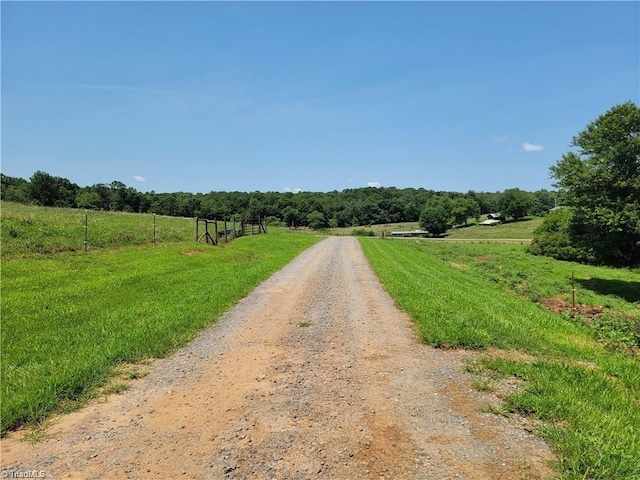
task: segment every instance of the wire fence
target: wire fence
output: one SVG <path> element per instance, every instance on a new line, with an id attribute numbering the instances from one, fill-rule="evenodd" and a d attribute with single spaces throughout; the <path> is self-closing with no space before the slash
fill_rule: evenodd
<path id="1" fill-rule="evenodd" d="M 170 217 L 148 214 L 142 214 L 64 209 L 2 204 L 1 239 L 3 256 L 16 256 L 35 253 L 48 254 L 69 251 L 79 251 L 104 248 L 114 248 L 127 245 L 137 245 L 186 241 L 193 240 L 194 218 Z"/>

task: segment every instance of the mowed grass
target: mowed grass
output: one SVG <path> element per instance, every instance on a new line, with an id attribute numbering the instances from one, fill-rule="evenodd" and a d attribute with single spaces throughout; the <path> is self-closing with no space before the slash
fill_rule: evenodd
<path id="1" fill-rule="evenodd" d="M 625 287 L 638 285 L 640 273 L 630 270 L 602 269 L 558 262 L 525 254 L 522 247 L 499 245 L 443 245 L 422 241 L 383 241 L 376 239 L 361 239 L 362 246 L 376 273 L 400 308 L 408 312 L 415 321 L 418 334 L 423 342 L 439 347 L 451 346 L 481 350 L 492 346 L 505 351 L 503 355 L 481 355 L 472 368 L 488 380 L 512 375 L 525 381 L 523 390 L 506 395 L 504 413 L 517 412 L 531 416 L 541 422 L 540 432 L 554 448 L 558 457 L 557 469 L 559 478 L 574 479 L 640 479 L 640 363 L 634 349 L 618 348 L 616 343 L 604 341 L 590 325 L 575 318 L 550 312 L 514 288 L 509 278 L 520 275 L 528 279 L 527 288 L 541 297 L 571 287 L 571 269 L 588 268 L 590 277 L 606 280 L 607 292 L 597 292 L 588 284 L 581 286 L 580 294 L 594 302 L 608 303 L 613 311 L 632 317 L 638 313 L 638 299 Z M 513 360 L 521 356 L 507 354 L 510 349 L 530 355 L 531 360 Z M 486 268 L 487 262 L 498 259 L 490 275 Z"/>
<path id="2" fill-rule="evenodd" d="M 372 225 L 349 227 L 331 228 L 326 231 L 332 235 L 340 235 L 347 236 L 352 235 L 353 232 L 359 230 L 364 230 L 367 232 L 372 231 L 374 235 L 380 237 L 384 230 L 389 236 L 392 231 L 411 231 L 420 229 L 418 222 L 404 222 L 400 223 L 395 223 Z"/>
<path id="3" fill-rule="evenodd" d="M 472 226 L 453 229 L 449 231 L 448 239 L 485 239 L 489 240 L 494 239 L 532 239 L 534 230 L 543 223 L 543 218 L 539 217 L 527 218 L 517 221 L 491 226 L 474 225 Z"/>
<path id="4" fill-rule="evenodd" d="M 118 365 L 166 355 L 193 338 L 199 330 L 209 325 L 257 285 L 317 241 L 320 237 L 297 235 L 260 235 L 238 239 L 222 247 L 189 242 L 151 246 L 123 247 L 115 251 L 106 250 L 60 254 L 54 256 L 2 257 L 2 359 L 2 431 L 41 420 L 53 412 L 72 407 L 93 394 L 114 372 Z"/>

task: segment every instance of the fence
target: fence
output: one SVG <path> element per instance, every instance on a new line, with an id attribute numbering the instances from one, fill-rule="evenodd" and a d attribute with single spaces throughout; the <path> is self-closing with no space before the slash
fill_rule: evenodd
<path id="1" fill-rule="evenodd" d="M 47 254 L 59 252 L 89 250 L 93 248 L 115 248 L 126 245 L 142 245 L 156 242 L 160 243 L 188 241 L 193 238 L 193 218 L 172 217 L 149 214 L 142 214 L 42 207 L 7 203 L 2 202 L 1 236 L 3 257 L 32 253 Z"/>
<path id="2" fill-rule="evenodd" d="M 2 218 L 0 224 L 2 251 L 3 258 L 34 253 L 39 254 L 47 254 L 74 251 L 86 251 L 95 248 L 115 248 L 127 245 L 142 245 L 152 243 L 163 243 L 193 241 L 194 235 L 194 217 L 175 217 L 147 214 L 85 210 L 66 208 L 43 207 L 6 202 L 2 202 L 0 212 Z M 218 222 L 214 226 L 210 223 L 210 241 L 215 238 L 215 245 L 219 240 L 230 241 L 237 236 L 261 233 L 266 233 L 265 217 L 257 217 L 243 222 L 230 220 Z M 196 232 L 196 241 L 200 236 Z"/>
<path id="3" fill-rule="evenodd" d="M 238 222 L 234 218 L 222 220 L 223 221 L 205 219 L 196 217 L 195 232 L 195 237 L 197 243 L 203 241 L 216 245 L 221 241 L 228 242 L 240 236 L 267 233 L 265 218 L 259 216 Z"/>

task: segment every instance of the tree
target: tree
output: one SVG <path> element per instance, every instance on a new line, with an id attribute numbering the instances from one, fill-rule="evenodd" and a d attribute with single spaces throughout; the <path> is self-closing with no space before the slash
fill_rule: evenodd
<path id="1" fill-rule="evenodd" d="M 480 206 L 477 201 L 472 198 L 458 197 L 451 201 L 451 213 L 454 219 L 454 222 L 459 225 L 464 223 L 466 226 L 468 218 L 480 218 Z"/>
<path id="2" fill-rule="evenodd" d="M 29 192 L 29 184 L 25 179 L 18 177 L 10 177 L 0 173 L 0 199 L 7 201 L 21 203 L 29 203 L 30 199 Z"/>
<path id="3" fill-rule="evenodd" d="M 71 183 L 68 179 L 60 177 L 55 177 L 47 173 L 40 171 L 36 171 L 30 179 L 29 188 L 29 194 L 30 198 L 40 205 L 45 206 L 70 207 L 75 205 L 75 199 L 79 189 L 78 185 Z"/>
<path id="4" fill-rule="evenodd" d="M 307 215 L 307 222 L 309 227 L 314 230 L 320 230 L 326 227 L 326 221 L 323 213 L 319 211 L 315 210 Z"/>
<path id="5" fill-rule="evenodd" d="M 85 189 L 80 192 L 76 197 L 75 203 L 78 208 L 93 209 L 98 209 L 101 202 L 101 198 L 99 194 L 89 189 Z"/>
<path id="6" fill-rule="evenodd" d="M 446 232 L 448 226 L 448 222 L 450 214 L 445 199 L 438 197 L 433 197 L 427 202 L 420 215 L 419 224 L 424 230 L 428 231 L 433 235 L 440 235 Z"/>
<path id="7" fill-rule="evenodd" d="M 298 227 L 301 223 L 302 216 L 300 212 L 296 209 L 292 207 L 287 207 L 284 211 L 282 215 L 283 221 L 288 227 L 294 227 L 294 228 Z"/>
<path id="8" fill-rule="evenodd" d="M 515 221 L 529 214 L 530 210 L 533 205 L 533 197 L 530 193 L 517 188 L 513 188 L 504 191 L 499 202 L 499 207 L 502 214 L 506 217 L 512 217 Z"/>
<path id="9" fill-rule="evenodd" d="M 578 149 L 562 156 L 556 165 L 551 167 L 552 174 L 557 181 L 556 186 L 560 187 L 563 200 L 573 209 L 568 229 L 572 244 L 583 257 L 593 259 L 594 262 L 621 266 L 640 265 L 640 108 L 630 101 L 614 107 L 599 117 L 573 138 L 571 146 Z"/>

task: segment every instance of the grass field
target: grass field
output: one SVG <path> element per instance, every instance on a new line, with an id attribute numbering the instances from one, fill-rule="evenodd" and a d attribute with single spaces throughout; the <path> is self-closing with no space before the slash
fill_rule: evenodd
<path id="1" fill-rule="evenodd" d="M 137 362 L 150 357 L 162 357 L 194 337 L 197 331 L 211 324 L 225 311 L 257 285 L 319 239 L 309 235 L 271 234 L 241 238 L 219 247 L 191 242 L 121 247 L 117 251 L 106 249 L 75 253 L 37 254 L 22 255 L 14 249 L 2 258 L 2 343 L 1 360 L 2 388 L 2 431 L 42 420 L 52 412 L 76 407 L 83 400 L 95 394 L 97 387 L 104 385 L 122 363 Z M 55 236 L 56 220 L 43 215 L 52 245 L 65 239 L 66 235 Z M 41 212 L 33 213 L 32 228 L 38 228 Z"/>
<path id="2" fill-rule="evenodd" d="M 474 225 L 469 227 L 450 230 L 448 238 L 451 239 L 533 239 L 533 230 L 543 223 L 543 218 L 538 217 L 526 218 L 522 220 L 491 226 Z"/>
<path id="3" fill-rule="evenodd" d="M 421 241 L 400 242 L 361 239 L 362 245 L 377 274 L 398 305 L 410 314 L 423 341 L 436 347 L 451 346 L 482 350 L 490 346 L 502 350 L 503 354 L 483 355 L 468 368 L 481 379 L 485 388 L 505 377 L 513 376 L 524 381 L 523 390 L 506 395 L 502 413 L 519 412 L 541 421 L 540 432 L 555 449 L 559 458 L 558 471 L 560 477 L 568 479 L 640 479 L 640 362 L 638 358 L 638 340 L 640 272 L 583 266 L 524 254 L 523 247 L 500 245 L 455 245 Z M 602 307 L 607 315 L 587 321 L 577 316 L 552 313 L 535 302 L 548 297 L 566 297 L 572 290 L 571 271 L 584 280 L 576 286 L 579 301 Z M 508 351 L 519 351 L 526 355 L 510 355 Z"/>
<path id="4" fill-rule="evenodd" d="M 381 236 L 382 231 L 386 231 L 389 236 L 392 231 L 408 231 L 415 230 L 420 228 L 418 222 L 404 222 L 400 223 L 395 223 L 363 226 L 334 228 L 328 229 L 327 232 L 332 235 L 342 235 L 347 236 L 352 235 L 355 230 L 363 230 L 367 232 L 373 232 L 374 236 Z"/>
<path id="5" fill-rule="evenodd" d="M 471 221 L 469 227 L 457 227 L 449 230 L 445 239 L 453 241 L 460 240 L 485 240 L 489 241 L 498 239 L 505 240 L 529 240 L 533 238 L 533 231 L 543 222 L 543 218 L 539 217 L 528 217 L 522 220 L 493 226 L 482 226 L 474 224 L 475 220 Z M 404 222 L 378 225 L 338 228 L 328 229 L 328 233 L 334 235 L 352 235 L 355 231 L 359 231 L 362 237 L 364 232 L 368 233 L 373 232 L 373 236 L 380 237 L 384 230 L 389 237 L 393 231 L 411 231 L 420 229 L 419 222 Z"/>
<path id="6" fill-rule="evenodd" d="M 0 234 L 3 256 L 27 256 L 33 254 L 49 254 L 83 250 L 85 238 L 85 221 L 87 228 L 87 249 L 113 248 L 128 245 L 141 245 L 154 243 L 154 229 L 156 243 L 184 242 L 195 238 L 195 219 L 191 218 L 170 217 L 118 212 L 88 211 L 77 209 L 53 208 L 2 202 L 0 206 L 1 217 Z"/>

